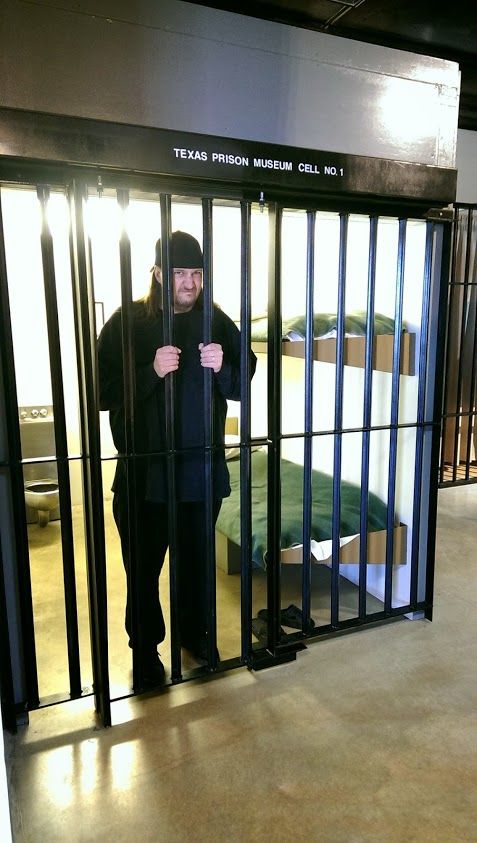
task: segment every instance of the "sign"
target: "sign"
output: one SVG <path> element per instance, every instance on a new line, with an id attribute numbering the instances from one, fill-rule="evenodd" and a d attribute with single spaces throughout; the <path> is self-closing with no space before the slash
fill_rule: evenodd
<path id="1" fill-rule="evenodd" d="M 455 200 L 457 170 L 419 164 L 326 151 L 299 148 L 123 124 L 0 108 L 0 163 L 3 156 L 14 158 L 120 170 L 129 172 L 218 181 L 246 188 L 285 188 L 289 190 L 359 197 L 377 197 L 401 202 L 411 200 L 439 205 L 449 204 Z"/>
<path id="2" fill-rule="evenodd" d="M 305 174 L 316 177 L 320 176 L 326 179 L 337 177 L 341 180 L 345 175 L 344 162 L 331 154 L 322 154 L 322 161 L 318 162 L 312 152 L 300 157 L 313 157 L 314 161 L 302 160 L 297 160 L 296 151 L 291 149 L 287 151 L 279 157 L 266 157 L 269 151 L 267 147 L 253 153 L 223 151 L 223 143 L 219 139 L 210 150 L 185 146 L 173 147 L 172 151 L 175 159 L 188 162 L 192 161 L 210 165 L 216 169 L 223 167 L 225 176 L 231 176 L 241 179 L 254 180 L 263 178 L 263 171 L 271 171 L 279 173 Z M 235 168 L 235 173 L 228 169 Z"/>

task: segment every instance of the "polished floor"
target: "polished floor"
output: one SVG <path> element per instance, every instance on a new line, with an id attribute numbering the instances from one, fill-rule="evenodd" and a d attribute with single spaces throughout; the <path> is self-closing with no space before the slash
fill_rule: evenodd
<path id="1" fill-rule="evenodd" d="M 122 841 L 136 840 L 163 843 L 226 841 L 298 840 L 349 843 L 477 841 L 477 684 L 476 680 L 477 540 L 477 485 L 440 491 L 434 623 L 406 620 L 313 644 L 292 663 L 255 674 L 241 668 L 215 678 L 195 680 L 159 693 L 112 702 L 113 729 L 98 728 L 89 698 L 31 713 L 30 725 L 6 741 L 15 843 Z M 123 688 L 125 667 L 123 634 L 112 673 L 119 688 Z M 233 647 L 223 627 L 223 646 Z"/>
<path id="2" fill-rule="evenodd" d="M 53 700 L 69 698 L 69 678 L 67 654 L 61 528 L 59 520 L 52 520 L 45 528 L 33 522 L 28 527 L 29 550 L 39 692 L 42 706 Z M 132 692 L 131 653 L 124 627 L 124 610 L 126 595 L 126 579 L 122 561 L 119 538 L 112 514 L 110 501 L 106 499 L 104 510 L 107 588 L 109 661 L 111 698 L 119 698 Z M 238 658 L 241 650 L 240 574 L 226 574 L 219 550 L 216 571 L 217 637 L 221 660 Z M 92 688 L 92 675 L 83 511 L 80 505 L 72 507 L 79 645 L 82 687 L 87 691 Z M 331 576 L 329 568 L 323 565 L 312 565 L 311 606 L 312 617 L 317 626 L 330 624 L 330 600 Z M 301 606 L 301 565 L 283 565 L 281 581 L 282 606 Z M 167 637 L 159 649 L 166 668 L 170 674 L 169 572 L 167 558 L 160 579 L 161 602 L 166 620 Z M 339 614 L 341 620 L 354 617 L 358 614 L 358 589 L 342 576 L 340 581 Z M 252 603 L 254 616 L 267 605 L 267 583 L 264 571 L 255 570 L 252 579 Z M 383 604 L 369 593 L 367 594 L 367 612 L 379 611 Z M 193 670 L 198 665 L 183 651 L 183 671 Z M 295 632 L 293 628 L 285 628 L 284 632 Z"/>

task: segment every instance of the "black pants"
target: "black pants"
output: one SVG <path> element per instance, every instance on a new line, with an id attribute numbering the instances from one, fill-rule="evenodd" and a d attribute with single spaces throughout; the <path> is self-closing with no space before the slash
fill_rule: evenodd
<path id="1" fill-rule="evenodd" d="M 205 503 L 201 502 L 176 502 L 178 543 L 177 552 L 177 580 L 180 635 L 181 643 L 193 649 L 205 642 L 207 628 Z M 165 624 L 158 591 L 158 583 L 169 541 L 167 504 L 152 503 L 137 499 L 136 506 L 137 514 L 136 579 L 141 645 L 145 652 L 155 648 L 165 639 Z M 123 492 L 115 492 L 113 500 L 113 513 L 121 540 L 122 554 L 127 577 L 127 600 L 125 624 L 130 646 L 134 647 L 131 619 L 132 596 L 130 592 L 130 549 L 127 498 Z M 221 500 L 213 501 L 213 519 L 214 527 L 221 507 Z"/>

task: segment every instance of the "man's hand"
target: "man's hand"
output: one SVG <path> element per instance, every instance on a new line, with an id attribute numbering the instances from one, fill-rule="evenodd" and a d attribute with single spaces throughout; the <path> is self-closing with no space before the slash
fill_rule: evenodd
<path id="1" fill-rule="evenodd" d="M 201 363 L 202 367 L 212 368 L 216 374 L 221 370 L 223 359 L 223 354 L 222 345 L 215 343 L 211 343 L 207 345 L 200 343 L 199 346 Z"/>
<path id="2" fill-rule="evenodd" d="M 179 356 L 181 353 L 181 349 L 170 345 L 157 348 L 155 356 L 153 366 L 156 373 L 160 378 L 164 378 L 168 374 L 178 369 L 179 365 Z"/>

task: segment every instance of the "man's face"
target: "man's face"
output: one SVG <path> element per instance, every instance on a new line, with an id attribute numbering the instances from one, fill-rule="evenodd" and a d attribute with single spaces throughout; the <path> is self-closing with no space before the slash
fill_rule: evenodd
<path id="1" fill-rule="evenodd" d="M 174 267 L 173 276 L 174 312 L 181 313 L 190 311 L 196 303 L 202 287 L 202 268 L 186 268 Z M 160 271 L 156 266 L 156 277 L 158 281 L 161 281 Z"/>

